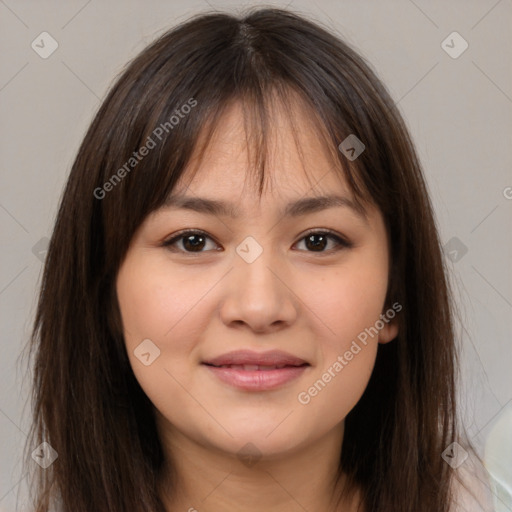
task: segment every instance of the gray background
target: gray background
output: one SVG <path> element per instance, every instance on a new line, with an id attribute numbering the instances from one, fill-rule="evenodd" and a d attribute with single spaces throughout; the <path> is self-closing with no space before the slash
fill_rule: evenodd
<path id="1" fill-rule="evenodd" d="M 488 432 L 512 405 L 511 338 L 512 299 L 511 272 L 512 250 L 511 224 L 512 202 L 512 87 L 512 0 L 432 1 L 422 0 L 352 1 L 297 1 L 259 4 L 290 7 L 328 25 L 355 47 L 371 63 L 398 103 L 414 138 L 425 172 L 462 318 L 457 330 L 463 350 L 461 415 L 474 443 L 483 448 Z M 22 493 L 24 481 L 20 456 L 28 427 L 30 408 L 28 404 L 29 376 L 18 358 L 30 332 L 44 257 L 45 237 L 49 238 L 63 186 L 79 144 L 110 83 L 126 63 L 156 37 L 189 15 L 211 8 L 236 11 L 252 3 L 194 0 L 181 1 L 101 0 L 31 1 L 0 0 L 1 66 L 0 70 L 1 154 L 0 223 L 2 242 L 0 277 L 1 344 L 0 375 L 0 512 L 15 510 L 16 493 Z M 43 60 L 30 45 L 45 30 L 58 42 L 58 50 Z M 440 44 L 455 30 L 469 43 L 468 49 L 457 58 L 450 57 Z"/>

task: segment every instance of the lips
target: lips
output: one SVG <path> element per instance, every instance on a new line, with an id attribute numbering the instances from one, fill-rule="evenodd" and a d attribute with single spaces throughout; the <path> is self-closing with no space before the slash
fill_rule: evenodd
<path id="1" fill-rule="evenodd" d="M 246 351 L 235 351 L 203 362 L 204 366 L 218 379 L 224 383 L 244 391 L 266 391 L 278 388 L 300 377 L 306 371 L 310 364 L 300 358 L 281 351 L 272 351 L 261 353 Z"/>
<path id="2" fill-rule="evenodd" d="M 257 370 L 268 370 L 290 366 L 299 367 L 297 366 L 310 365 L 306 361 L 302 359 L 285 352 L 276 350 L 264 352 L 260 353 L 246 350 L 238 350 L 204 361 L 204 364 L 219 367 L 239 367 L 236 369 Z"/>

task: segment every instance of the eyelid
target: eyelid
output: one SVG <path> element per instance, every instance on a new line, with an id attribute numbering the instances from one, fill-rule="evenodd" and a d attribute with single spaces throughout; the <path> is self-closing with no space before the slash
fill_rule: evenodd
<path id="1" fill-rule="evenodd" d="M 184 236 L 186 234 L 191 234 L 202 235 L 211 239 L 215 241 L 213 237 L 205 231 L 199 229 L 191 228 L 186 228 L 175 233 L 165 239 L 162 243 L 162 245 L 168 245 Z"/>
<path id="2" fill-rule="evenodd" d="M 354 243 L 344 236 L 337 232 L 327 228 L 309 228 L 306 232 L 302 233 L 294 244 L 295 245 L 308 236 L 314 234 L 322 234 L 327 235 L 334 239 L 338 245 L 338 247 L 327 251 L 318 251 L 317 254 L 324 255 L 328 255 L 343 249 L 349 249 L 354 247 Z M 167 238 L 160 244 L 164 247 L 169 247 L 181 239 L 184 235 L 189 234 L 201 235 L 212 240 L 215 244 L 219 245 L 217 241 L 213 237 L 203 230 L 191 228 L 186 228 L 175 233 L 169 238 Z M 177 252 L 190 255 L 198 255 L 204 252 L 211 252 L 209 251 L 205 251 L 191 252 L 178 250 Z M 315 251 L 299 251 L 302 252 L 307 252 L 315 254 Z"/>
<path id="3" fill-rule="evenodd" d="M 330 235 L 332 238 L 337 239 L 338 243 L 348 248 L 354 247 L 354 243 L 350 241 L 347 237 L 335 231 L 331 230 L 327 228 L 311 228 L 304 233 L 300 235 L 299 241 L 311 234 L 318 234 L 316 233 Z"/>

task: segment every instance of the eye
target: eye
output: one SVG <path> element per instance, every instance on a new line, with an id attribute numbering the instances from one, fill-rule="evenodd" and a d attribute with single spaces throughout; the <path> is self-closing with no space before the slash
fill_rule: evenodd
<path id="1" fill-rule="evenodd" d="M 164 241 L 162 245 L 175 252 L 183 252 L 200 253 L 205 246 L 205 239 L 213 240 L 205 233 L 198 230 L 187 230 L 179 233 L 168 240 Z M 185 250 L 181 249 L 177 249 L 174 247 L 179 241 L 183 241 L 181 247 L 185 248 Z"/>
<path id="2" fill-rule="evenodd" d="M 311 230 L 294 245 L 304 241 L 308 252 L 327 253 L 335 252 L 343 249 L 353 247 L 353 244 L 339 235 L 329 230 Z M 206 240 L 214 240 L 204 232 L 199 230 L 186 230 L 178 233 L 171 238 L 162 243 L 163 246 L 174 252 L 195 253 L 207 252 L 203 250 L 207 245 Z M 334 247 L 326 251 L 325 249 L 329 241 L 334 241 Z M 211 250 L 219 251 L 221 249 L 215 248 Z"/>
<path id="3" fill-rule="evenodd" d="M 312 250 L 307 252 L 317 252 L 326 253 L 335 252 L 345 248 L 349 248 L 354 247 L 352 243 L 331 231 L 329 230 L 310 230 L 298 243 L 303 241 L 308 249 Z M 329 240 L 334 241 L 334 248 L 327 251 L 324 250 Z"/>

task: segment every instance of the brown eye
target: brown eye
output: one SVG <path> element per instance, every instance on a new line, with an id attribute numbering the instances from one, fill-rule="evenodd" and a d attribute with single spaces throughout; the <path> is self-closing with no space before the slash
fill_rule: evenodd
<path id="1" fill-rule="evenodd" d="M 164 242 L 162 245 L 173 251 L 177 251 L 195 253 L 205 252 L 203 250 L 206 244 L 206 240 L 213 240 L 204 233 L 199 231 L 192 231 L 185 231 L 178 234 L 172 238 Z"/>
<path id="2" fill-rule="evenodd" d="M 343 248 L 349 248 L 353 245 L 339 236 L 329 231 L 312 231 L 300 240 L 300 242 L 304 240 L 308 252 L 328 252 L 340 250 Z M 329 240 L 334 240 L 334 248 L 326 251 L 325 248 L 327 247 Z"/>
<path id="3" fill-rule="evenodd" d="M 327 245 L 329 237 L 323 234 L 312 234 L 305 237 L 305 243 L 307 248 L 316 251 L 323 251 Z"/>

